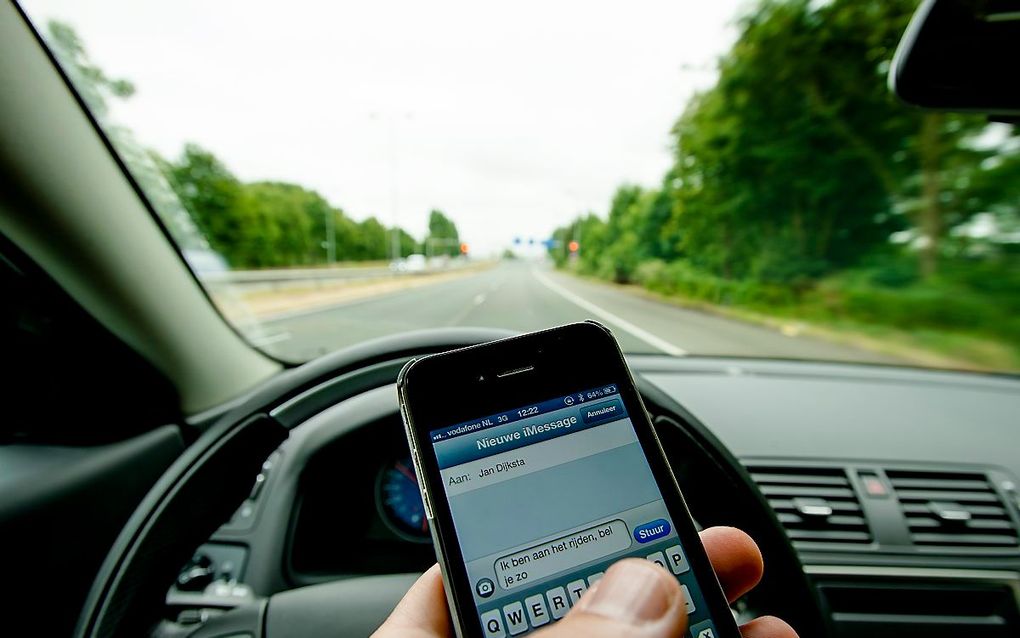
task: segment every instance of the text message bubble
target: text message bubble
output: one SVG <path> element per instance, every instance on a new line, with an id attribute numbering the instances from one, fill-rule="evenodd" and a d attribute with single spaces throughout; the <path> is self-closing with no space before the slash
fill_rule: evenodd
<path id="1" fill-rule="evenodd" d="M 617 519 L 496 559 L 495 572 L 501 586 L 507 590 L 526 585 L 546 577 L 607 556 L 629 548 L 632 543 L 626 524 L 621 520 Z"/>

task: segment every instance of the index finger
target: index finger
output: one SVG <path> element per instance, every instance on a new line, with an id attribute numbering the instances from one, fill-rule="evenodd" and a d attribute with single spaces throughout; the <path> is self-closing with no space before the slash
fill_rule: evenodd
<path id="1" fill-rule="evenodd" d="M 405 595 L 382 626 L 373 634 L 373 638 L 452 638 L 453 634 L 450 623 L 450 619 L 443 589 L 443 584 L 439 566 L 435 565 L 423 574 Z"/>

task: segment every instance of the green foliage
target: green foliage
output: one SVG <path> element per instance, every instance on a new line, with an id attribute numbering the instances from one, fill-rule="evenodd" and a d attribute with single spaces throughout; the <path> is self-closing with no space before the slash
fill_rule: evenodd
<path id="1" fill-rule="evenodd" d="M 672 130 L 676 161 L 655 190 L 625 184 L 615 192 L 605 219 L 590 213 L 556 230 L 551 256 L 557 265 L 617 282 L 635 282 L 661 293 L 713 304 L 737 306 L 778 314 L 884 324 L 907 330 L 924 327 L 994 336 L 1020 345 L 1020 210 L 1020 137 L 1009 127 L 1001 144 L 974 143 L 988 132 L 987 123 L 978 116 L 926 113 L 902 106 L 889 92 L 884 81 L 892 56 L 917 0 L 762 0 L 739 22 L 740 34 L 732 49 L 720 60 L 717 84 L 690 99 Z M 580 255 L 571 260 L 564 245 L 570 238 L 580 241 Z"/>
<path id="2" fill-rule="evenodd" d="M 923 276 L 933 275 L 949 230 L 974 214 L 1020 198 L 1013 176 L 1020 172 L 1020 161 L 1014 156 L 988 168 L 981 162 L 991 154 L 964 143 L 985 128 L 975 116 L 928 116 L 899 105 L 885 87 L 884 74 L 915 5 L 914 0 L 839 0 L 818 6 L 806 0 L 764 1 L 741 21 L 742 32 L 732 50 L 721 60 L 718 84 L 691 100 L 673 129 L 677 161 L 658 190 L 646 192 L 635 186 L 621 186 L 610 206 L 604 244 L 581 254 L 581 269 L 620 281 L 630 280 L 636 264 L 645 259 L 687 259 L 691 265 L 721 277 L 785 284 L 802 290 L 826 274 L 857 265 L 870 254 L 886 249 L 891 233 L 913 226 L 925 240 Z M 922 192 L 926 183 L 942 189 L 933 197 Z"/>
<path id="3" fill-rule="evenodd" d="M 47 23 L 47 39 L 61 66 L 70 77 L 91 111 L 98 116 L 104 116 L 108 109 L 107 99 L 111 97 L 126 98 L 136 93 L 134 85 L 126 79 L 109 77 L 91 61 L 82 41 L 73 27 L 61 21 L 52 20 Z"/>
<path id="4" fill-rule="evenodd" d="M 428 234 L 425 241 L 426 245 L 426 255 L 431 256 L 437 256 L 444 255 L 455 256 L 460 254 L 460 240 L 458 231 L 454 222 L 441 211 L 435 209 L 430 212 L 428 227 Z"/>
<path id="5" fill-rule="evenodd" d="M 797 294 L 788 287 L 745 280 L 733 280 L 709 274 L 683 260 L 668 262 L 660 260 L 653 260 L 641 263 L 636 270 L 635 281 L 652 290 L 667 295 L 677 296 L 718 305 L 776 308 L 788 305 L 795 301 Z"/>
<path id="6" fill-rule="evenodd" d="M 577 218 L 566 226 L 555 229 L 551 237 L 553 241 L 549 251 L 550 255 L 558 267 L 564 267 L 571 258 L 569 247 L 570 241 L 579 241 L 582 247 L 580 254 L 588 253 L 588 246 L 594 246 L 595 237 L 598 233 L 597 228 L 603 226 L 604 222 L 593 213 L 590 213 L 586 216 Z"/>
<path id="7" fill-rule="evenodd" d="M 923 328 L 990 336 L 1020 345 L 1020 298 L 1014 294 L 1006 299 L 955 281 L 919 282 L 907 284 L 897 281 L 895 288 L 877 285 L 871 281 L 876 271 L 869 269 L 848 271 L 823 280 L 809 291 L 798 291 L 790 287 L 750 280 L 733 280 L 708 274 L 684 261 L 649 260 L 640 264 L 635 271 L 635 281 L 652 291 L 690 301 L 748 309 L 769 314 L 825 321 L 849 321 L 884 325 L 911 331 Z M 1014 275 L 1008 285 L 1020 285 L 1020 275 Z M 983 273 L 972 272 L 968 275 L 987 281 Z M 1020 262 L 1013 262 L 1012 269 L 1020 271 Z M 968 276 L 958 273 L 959 280 L 965 280 Z"/>
<path id="8" fill-rule="evenodd" d="M 103 117 L 109 109 L 107 98 L 128 98 L 135 94 L 135 85 L 121 78 L 111 78 L 90 59 L 81 38 L 70 24 L 56 20 L 50 20 L 46 25 L 46 39 L 58 61 L 89 108 L 98 117 Z"/>
<path id="9" fill-rule="evenodd" d="M 411 254 L 420 253 L 420 248 L 416 239 L 402 228 L 398 228 L 397 231 L 399 235 L 400 257 L 405 258 Z"/>
<path id="10" fill-rule="evenodd" d="M 160 161 L 160 166 L 178 197 L 213 248 L 234 268 L 255 268 L 321 264 L 328 263 L 332 241 L 334 259 L 346 261 L 381 260 L 391 257 L 392 231 L 374 217 L 358 222 L 351 219 L 319 194 L 298 185 L 278 182 L 242 183 L 211 153 L 195 145 L 187 145 L 178 161 Z M 417 242 L 404 230 L 398 229 L 402 257 L 417 251 Z"/>
<path id="11" fill-rule="evenodd" d="M 623 185 L 614 194 L 607 221 L 603 222 L 597 215 L 591 213 L 553 232 L 554 245 L 550 253 L 557 264 L 564 265 L 570 257 L 569 243 L 576 240 L 580 246 L 577 257 L 579 269 L 583 272 L 600 276 L 621 283 L 633 282 L 637 265 L 644 259 L 665 257 L 669 254 L 669 247 L 659 231 L 670 215 L 671 201 L 666 190 L 647 190 L 631 185 Z"/>
<path id="12" fill-rule="evenodd" d="M 912 2 L 859 2 L 831 2 L 814 12 L 808 2 L 765 3 L 742 21 L 743 33 L 721 64 L 718 85 L 693 100 L 675 126 L 679 199 L 674 226 L 685 231 L 676 237 L 677 250 L 698 266 L 721 276 L 794 284 L 855 263 L 902 225 L 903 220 L 886 213 L 897 188 L 900 165 L 890 159 L 905 145 L 905 137 L 917 126 L 916 115 L 900 107 L 886 92 L 878 69 L 888 62 L 912 8 Z"/>
<path id="13" fill-rule="evenodd" d="M 181 156 L 173 162 L 138 148 L 129 132 L 104 123 L 113 141 L 166 223 L 174 220 L 174 212 L 188 222 L 180 208 L 161 200 L 177 198 L 212 249 L 222 255 L 234 268 L 251 268 L 322 264 L 331 261 L 383 260 L 392 256 L 392 236 L 398 235 L 400 256 L 406 256 L 418 251 L 418 243 L 403 229 L 388 229 L 373 216 L 357 223 L 317 193 L 298 185 L 278 182 L 261 182 L 246 184 L 240 181 L 210 152 L 194 144 L 186 145 Z M 107 115 L 109 98 L 129 98 L 136 89 L 130 81 L 109 76 L 91 61 L 81 39 L 71 25 L 52 20 L 47 27 L 47 39 L 59 62 L 94 115 L 101 120 Z M 443 216 L 445 236 L 458 237 L 453 223 Z M 166 192 L 163 176 L 173 193 Z M 180 232 L 174 236 L 181 243 Z"/>

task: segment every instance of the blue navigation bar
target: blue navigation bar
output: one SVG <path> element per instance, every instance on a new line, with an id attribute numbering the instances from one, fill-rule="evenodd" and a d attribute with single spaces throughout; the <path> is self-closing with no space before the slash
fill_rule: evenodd
<path id="1" fill-rule="evenodd" d="M 430 431 L 430 437 L 433 442 L 443 441 L 458 436 L 476 433 L 483 430 L 546 414 L 567 407 L 582 406 L 589 402 L 598 401 L 609 396 L 618 395 L 618 389 L 616 384 L 608 384 L 571 394 L 491 415 L 478 419 Z"/>
<path id="2" fill-rule="evenodd" d="M 537 416 L 529 417 L 513 423 L 504 423 L 495 427 L 464 433 L 433 443 L 440 469 L 444 469 L 500 453 L 511 451 L 532 444 L 625 418 L 627 414 L 620 399 L 615 398 L 608 401 L 601 401 L 590 405 L 565 407 Z"/>

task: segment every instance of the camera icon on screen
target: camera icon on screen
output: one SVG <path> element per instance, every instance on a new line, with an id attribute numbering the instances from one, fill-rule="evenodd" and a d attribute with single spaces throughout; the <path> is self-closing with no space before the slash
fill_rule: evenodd
<path id="1" fill-rule="evenodd" d="M 494 585 L 493 581 L 487 578 L 482 578 L 476 584 L 476 593 L 482 598 L 489 598 L 494 592 Z"/>

